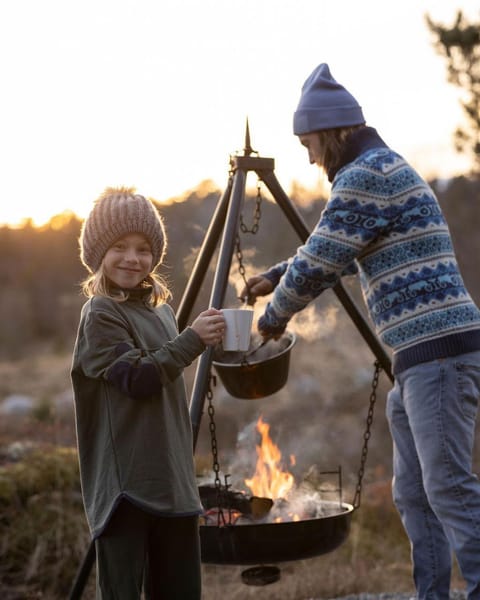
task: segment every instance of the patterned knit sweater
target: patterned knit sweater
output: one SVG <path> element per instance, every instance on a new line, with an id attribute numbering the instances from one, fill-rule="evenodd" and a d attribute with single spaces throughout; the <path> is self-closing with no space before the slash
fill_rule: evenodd
<path id="1" fill-rule="evenodd" d="M 359 130 L 349 139 L 340 168 L 329 175 L 332 185 L 330 198 L 314 230 L 306 242 L 290 260 L 276 265 L 264 274 L 276 287 L 272 298 L 259 322 L 259 329 L 272 333 L 282 333 L 292 316 L 325 290 L 335 285 L 341 276 L 358 271 L 366 304 L 377 334 L 381 341 L 393 350 L 393 372 L 397 373 L 418 363 L 480 349 L 480 312 L 465 288 L 454 253 L 448 228 L 438 202 L 429 186 L 403 158 L 387 147 L 374 129 L 366 127 Z"/>

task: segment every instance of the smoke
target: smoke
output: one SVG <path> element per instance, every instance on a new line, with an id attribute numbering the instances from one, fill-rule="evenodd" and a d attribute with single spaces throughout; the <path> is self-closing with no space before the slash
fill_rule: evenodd
<path id="1" fill-rule="evenodd" d="M 338 307 L 333 305 L 328 306 L 320 312 L 316 308 L 315 304 L 311 303 L 304 309 L 294 315 L 288 324 L 287 329 L 306 341 L 309 342 L 331 337 L 337 325 Z M 270 299 L 266 298 L 259 298 L 254 307 L 254 329 L 259 318 L 263 315 L 266 305 Z"/>
<path id="2" fill-rule="evenodd" d="M 256 458 L 256 452 L 255 450 L 257 437 L 256 420 L 249 423 L 237 433 L 237 443 L 233 457 L 229 467 L 229 471 L 234 477 L 239 479 L 232 480 L 232 484 L 239 489 L 246 491 L 245 479 L 253 474 L 255 470 Z"/>
<path id="3" fill-rule="evenodd" d="M 319 313 L 314 304 L 310 304 L 303 310 L 295 315 L 295 317 L 291 320 L 288 328 L 306 341 L 312 341 L 330 337 L 333 333 L 337 324 L 337 318 L 338 308 L 334 306 L 330 306 Z"/>
<path id="4" fill-rule="evenodd" d="M 309 485 L 302 482 L 300 485 L 293 488 L 285 499 L 277 500 L 274 504 L 268 516 L 268 520 L 274 522 L 283 521 L 281 522 L 320 518 L 343 511 L 340 501 L 326 500 L 326 494 L 319 490 L 314 489 Z"/>

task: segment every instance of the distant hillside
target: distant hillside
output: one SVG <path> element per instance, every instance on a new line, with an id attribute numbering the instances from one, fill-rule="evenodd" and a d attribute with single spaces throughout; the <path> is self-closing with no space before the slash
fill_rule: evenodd
<path id="1" fill-rule="evenodd" d="M 2 292 L 0 296 L 0 352 L 3 357 L 25 356 L 36 342 L 48 340 L 58 349 L 70 347 L 77 326 L 79 310 L 84 300 L 79 291 L 79 284 L 86 273 L 79 261 L 77 241 L 81 223 L 73 214 L 55 216 L 46 227 L 37 229 L 28 224 L 20 229 L 0 228 L 0 284 Z M 169 242 L 164 271 L 174 293 L 173 306 L 177 306 L 217 204 L 223 190 L 204 191 L 204 185 L 182 200 L 158 207 L 165 219 Z M 477 264 L 480 253 L 480 182 L 461 177 L 448 182 L 432 182 L 448 220 L 464 278 L 474 298 L 480 303 L 480 281 Z M 249 233 L 240 235 L 247 276 L 290 255 L 298 245 L 298 237 L 276 204 L 266 191 L 260 207 L 261 215 L 258 233 L 254 235 Z M 307 203 L 294 201 L 309 226 L 314 227 L 325 202 L 320 198 Z M 215 260 L 211 271 L 198 295 L 198 311 L 208 305 Z M 242 213 L 245 224 L 250 227 L 254 219 L 255 200 L 248 196 Z M 242 284 L 235 255 L 232 260 L 231 280 L 238 285 Z M 228 291 L 230 302 L 236 298 L 233 287 Z"/>

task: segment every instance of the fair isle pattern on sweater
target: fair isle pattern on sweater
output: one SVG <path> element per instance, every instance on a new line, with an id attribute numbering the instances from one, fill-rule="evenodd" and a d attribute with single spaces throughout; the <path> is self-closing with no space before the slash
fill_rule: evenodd
<path id="1" fill-rule="evenodd" d="M 335 285 L 354 260 L 359 269 L 364 298 L 379 338 L 397 353 L 420 345 L 433 344 L 426 352 L 427 358 L 440 356 L 446 351 L 433 348 L 440 338 L 472 332 L 477 345 L 480 332 L 480 313 L 465 287 L 456 261 L 448 228 L 436 198 L 428 185 L 404 159 L 385 146 L 361 152 L 357 158 L 339 170 L 334 179 L 330 198 L 313 233 L 289 263 L 278 265 L 265 274 L 278 286 L 259 324 L 261 328 L 283 330 L 290 318 L 326 289 Z"/>

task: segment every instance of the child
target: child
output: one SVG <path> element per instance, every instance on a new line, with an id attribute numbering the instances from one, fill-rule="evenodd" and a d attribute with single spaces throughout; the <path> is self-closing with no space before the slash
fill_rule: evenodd
<path id="1" fill-rule="evenodd" d="M 191 426 L 182 371 L 209 346 L 219 343 L 225 330 L 222 312 L 214 309 L 205 310 L 180 334 L 173 311 L 167 303 L 169 291 L 155 271 L 165 254 L 166 237 L 162 221 L 152 202 L 129 188 L 108 188 L 96 202 L 83 225 L 80 238 L 81 260 L 90 273 L 82 288 L 89 299 L 83 307 L 74 351 L 72 369 L 78 449 L 83 499 L 90 530 L 95 543 L 97 560 L 97 599 L 140 600 L 143 585 L 146 599 L 196 600 L 201 598 L 200 551 L 198 516 L 202 511 L 195 477 Z"/>
<path id="2" fill-rule="evenodd" d="M 343 276 L 358 271 L 367 307 L 379 338 L 392 349 L 392 361 L 395 384 L 387 399 L 387 415 L 393 439 L 393 497 L 411 544 L 414 580 L 419 600 L 449 598 L 453 551 L 465 580 L 469 599 L 480 598 L 480 484 L 471 467 L 480 392 L 480 312 L 464 286 L 445 219 L 431 188 L 401 156 L 389 148 L 374 129 L 367 126 L 360 106 L 352 95 L 332 77 L 328 65 L 320 64 L 306 80 L 294 118 L 294 133 L 308 152 L 309 162 L 323 168 L 332 184 L 330 197 L 314 231 L 294 257 L 249 280 L 242 296 L 249 294 L 250 300 L 274 292 L 257 326 L 262 334 L 280 336 L 291 318 Z"/>

